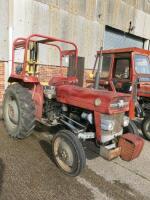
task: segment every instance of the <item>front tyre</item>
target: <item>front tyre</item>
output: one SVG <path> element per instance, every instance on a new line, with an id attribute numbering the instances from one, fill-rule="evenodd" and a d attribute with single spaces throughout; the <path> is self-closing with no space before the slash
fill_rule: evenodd
<path id="1" fill-rule="evenodd" d="M 85 153 L 83 147 L 80 142 L 78 138 L 70 131 L 66 130 L 61 130 L 55 135 L 52 141 L 52 149 L 53 155 L 55 162 L 60 169 L 67 175 L 71 176 L 75 176 L 79 175 L 82 170 L 85 166 L 86 160 Z"/>
<path id="2" fill-rule="evenodd" d="M 144 118 L 144 120 L 142 122 L 142 130 L 144 137 L 148 140 L 150 140 L 150 117 L 148 117 Z"/>
<path id="3" fill-rule="evenodd" d="M 129 133 L 127 132 L 132 133 L 138 135 L 139 135 L 139 132 L 137 127 L 134 121 L 131 120 L 130 119 L 129 124 L 128 126 L 124 128 L 124 133 Z"/>
<path id="4" fill-rule="evenodd" d="M 32 96 L 28 89 L 24 87 L 17 83 L 10 85 L 6 90 L 5 92 L 3 104 L 3 114 L 5 126 L 9 135 L 14 138 L 17 138 L 21 139 L 26 137 L 29 136 L 34 128 L 35 124 L 35 109 L 34 104 L 32 100 Z"/>

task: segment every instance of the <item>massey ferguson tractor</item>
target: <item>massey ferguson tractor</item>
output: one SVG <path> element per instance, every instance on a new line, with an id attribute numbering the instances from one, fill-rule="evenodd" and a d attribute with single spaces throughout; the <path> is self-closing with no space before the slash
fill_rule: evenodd
<path id="1" fill-rule="evenodd" d="M 121 49 L 102 50 L 103 63 L 101 68 L 100 75 L 99 87 L 108 90 L 108 91 L 119 92 L 126 94 L 130 94 L 132 97 L 130 101 L 129 110 L 127 114 L 131 120 L 129 123 L 128 129 L 130 132 L 137 133 L 137 128 L 135 124 L 135 118 L 140 118 L 142 121 L 142 132 L 146 139 L 150 140 L 150 51 L 138 48 L 125 48 Z M 97 51 L 95 66 L 101 56 L 101 51 Z M 92 74 L 94 75 L 96 72 L 96 67 L 94 67 Z M 87 81 L 92 83 L 92 79 Z"/>
<path id="2" fill-rule="evenodd" d="M 72 76 L 64 76 L 62 71 L 63 63 L 63 59 L 67 56 L 71 56 L 75 59 L 73 63 L 77 68 L 78 56 L 78 51 L 77 47 L 74 43 L 64 40 L 38 34 L 34 34 L 26 38 L 18 38 L 13 42 L 12 57 L 12 70 L 9 79 L 9 85 L 5 92 L 3 104 L 3 115 L 6 128 L 9 135 L 14 138 L 22 139 L 30 135 L 38 122 L 47 126 L 56 126 L 61 125 L 61 130 L 54 134 L 52 141 L 52 150 L 54 159 L 59 168 L 66 174 L 72 176 L 77 176 L 85 166 L 86 159 L 82 141 L 89 140 L 95 141 L 102 147 L 113 151 L 113 154 L 121 155 L 121 151 L 128 155 L 125 155 L 128 160 L 138 156 L 137 153 L 129 158 L 129 147 L 127 154 L 124 141 L 135 140 L 129 133 L 126 138 L 122 136 L 124 127 L 128 126 L 129 118 L 125 116 L 125 112 L 128 112 L 129 106 L 130 95 L 123 93 L 119 93 L 111 91 L 84 88 L 77 86 L 78 81 L 76 75 Z M 46 67 L 39 64 L 39 52 L 43 52 L 43 45 L 49 48 L 55 48 L 60 54 L 60 74 L 51 76 L 47 83 L 40 82 L 40 67 Z M 18 52 L 19 50 L 23 52 L 23 63 L 17 62 L 15 57 L 18 56 Z M 138 150 L 140 154 L 142 146 Z M 138 137 L 136 140 L 141 141 Z M 130 145 L 131 141 L 127 143 Z"/>

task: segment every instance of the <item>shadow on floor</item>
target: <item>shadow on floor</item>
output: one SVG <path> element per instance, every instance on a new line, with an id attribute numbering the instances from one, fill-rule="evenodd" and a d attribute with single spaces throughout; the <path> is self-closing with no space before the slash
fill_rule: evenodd
<path id="1" fill-rule="evenodd" d="M 84 150 L 86 155 L 86 158 L 89 160 L 95 159 L 95 158 L 99 157 L 99 148 L 97 147 L 96 146 L 94 141 L 89 141 L 91 140 L 88 141 L 87 139 L 87 141 L 83 143 Z"/>
<path id="2" fill-rule="evenodd" d="M 94 141 L 86 140 L 88 141 L 82 142 L 82 143 L 86 156 L 87 159 L 90 160 L 95 159 L 93 158 L 99 157 L 99 148 L 97 148 Z M 57 126 L 49 127 L 39 124 L 41 125 L 36 127 L 36 131 L 41 132 L 46 132 L 51 134 L 49 135 L 54 135 L 56 133 L 60 130 L 64 129 L 65 128 L 60 125 L 61 126 Z M 44 140 L 40 140 L 39 142 L 41 147 L 44 151 L 47 156 L 54 162 L 52 152 L 52 148 L 50 142 L 51 141 Z"/>
<path id="3" fill-rule="evenodd" d="M 40 140 L 39 143 L 41 147 L 49 159 L 53 162 L 54 162 L 52 151 L 52 147 L 50 143 L 51 142 L 49 142 L 45 140 Z"/>
<path id="4" fill-rule="evenodd" d="M 5 166 L 2 159 L 0 157 L 0 197 L 1 195 L 3 182 L 3 177 Z"/>
<path id="5" fill-rule="evenodd" d="M 54 134 L 58 132 L 58 131 L 63 129 L 65 128 L 61 126 L 63 125 L 60 125 L 49 127 L 42 124 L 38 123 L 36 127 L 35 126 L 35 131 L 40 132 L 48 132 L 52 134 Z"/>
<path id="6" fill-rule="evenodd" d="M 94 143 L 95 142 L 89 141 L 87 143 L 87 141 L 83 143 L 83 147 L 86 155 L 86 158 L 89 160 L 95 159 L 95 158 L 99 157 L 99 148 L 96 147 Z M 52 151 L 52 147 L 50 142 L 45 140 L 40 140 L 39 143 L 42 149 L 45 153 L 48 158 L 54 163 L 55 163 L 53 157 Z"/>

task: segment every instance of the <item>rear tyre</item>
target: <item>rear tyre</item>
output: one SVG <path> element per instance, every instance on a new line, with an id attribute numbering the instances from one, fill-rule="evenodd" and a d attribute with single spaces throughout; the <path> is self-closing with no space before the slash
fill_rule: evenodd
<path id="1" fill-rule="evenodd" d="M 137 127 L 134 121 L 131 120 L 130 119 L 129 124 L 128 126 L 124 128 L 124 133 L 129 133 L 127 132 L 132 133 L 138 135 L 139 135 L 139 132 Z"/>
<path id="2" fill-rule="evenodd" d="M 26 137 L 29 136 L 34 128 L 35 124 L 35 109 L 34 104 L 32 100 L 32 96 L 28 89 L 24 87 L 17 83 L 10 85 L 6 90 L 5 92 L 3 106 L 3 114 L 5 126 L 9 135 L 14 138 L 18 138 L 21 139 Z"/>
<path id="3" fill-rule="evenodd" d="M 148 140 L 150 140 L 150 117 L 148 117 L 144 118 L 144 120 L 142 122 L 142 130 L 144 137 Z"/>
<path id="4" fill-rule="evenodd" d="M 40 132 L 44 131 L 44 125 L 39 122 L 36 122 L 35 126 L 34 130 L 35 128 L 35 131 Z"/>
<path id="5" fill-rule="evenodd" d="M 0 120 L 3 120 L 3 115 L 2 106 L 0 106 Z"/>
<path id="6" fill-rule="evenodd" d="M 53 155 L 55 162 L 59 168 L 63 171 L 64 174 L 71 176 L 75 176 L 79 175 L 82 170 L 85 166 L 86 160 L 85 153 L 83 147 L 80 142 L 78 138 L 70 131 L 66 130 L 61 130 L 55 135 L 52 141 L 52 149 Z"/>

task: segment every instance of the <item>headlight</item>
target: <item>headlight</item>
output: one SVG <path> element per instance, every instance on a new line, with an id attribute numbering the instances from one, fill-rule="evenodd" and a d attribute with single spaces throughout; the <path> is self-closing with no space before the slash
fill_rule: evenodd
<path id="1" fill-rule="evenodd" d="M 123 101 L 125 100 L 120 100 L 117 102 L 111 103 L 110 106 L 112 108 L 121 108 L 128 105 L 130 103 Z"/>
<path id="2" fill-rule="evenodd" d="M 115 122 L 113 120 L 109 120 L 101 119 L 101 128 L 106 131 L 112 131 L 114 128 Z"/>
<path id="3" fill-rule="evenodd" d="M 124 115 L 123 122 L 123 127 L 127 127 L 129 124 L 129 117 L 125 116 Z"/>

